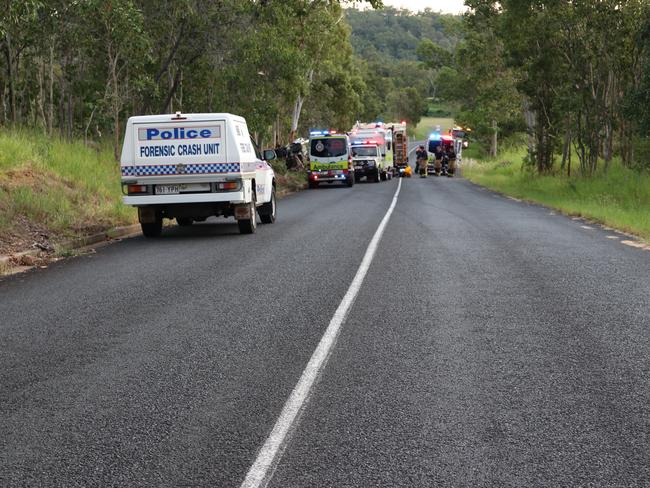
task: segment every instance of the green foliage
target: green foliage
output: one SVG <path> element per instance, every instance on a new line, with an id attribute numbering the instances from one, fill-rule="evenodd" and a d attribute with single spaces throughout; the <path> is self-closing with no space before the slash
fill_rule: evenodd
<path id="1" fill-rule="evenodd" d="M 323 100 L 312 108 L 325 111 L 314 116 L 335 115 L 341 123 L 350 123 L 361 110 L 360 95 L 365 89 L 361 73 L 352 62 L 350 34 L 340 3 L 336 1 L 291 0 L 285 2 L 174 0 L 149 1 L 145 0 L 52 0 L 48 2 L 29 0 L 20 2 L 8 1 L 0 22 L 0 124 L 41 127 L 49 135 L 57 129 L 68 138 L 79 135 L 95 139 L 112 133 L 116 154 L 121 140 L 122 123 L 128 115 L 180 111 L 191 112 L 231 111 L 247 117 L 253 131 L 262 136 L 276 133 L 285 138 L 300 119 L 302 106 L 317 88 L 344 94 Z M 380 1 L 367 1 L 373 7 L 382 6 Z"/>
<path id="2" fill-rule="evenodd" d="M 517 91 L 522 100 L 527 128 L 531 137 L 528 159 L 539 173 L 552 172 L 554 163 L 560 154 L 565 158 L 571 145 L 575 148 L 581 172 L 586 175 L 595 173 L 601 158 L 610 163 L 618 147 L 623 164 L 630 166 L 633 156 L 635 121 L 623 111 L 623 94 L 634 92 L 639 79 L 639 60 L 642 44 L 638 40 L 643 20 L 647 15 L 647 4 L 641 0 L 620 1 L 608 0 L 593 2 L 584 0 L 569 2 L 565 1 L 509 0 L 499 2 L 487 0 L 467 0 L 473 12 L 465 18 L 471 32 L 481 35 L 491 31 L 496 39 L 489 44 L 501 50 L 499 56 L 506 67 L 511 70 Z"/>
<path id="3" fill-rule="evenodd" d="M 353 31 L 352 42 L 358 55 L 365 59 L 375 58 L 417 61 L 418 57 L 417 48 L 425 38 L 445 50 L 451 51 L 458 41 L 457 25 L 459 19 L 454 16 L 441 14 L 428 10 L 415 14 L 410 11 L 386 7 L 375 11 L 351 9 L 346 10 L 346 17 Z"/>
<path id="4" fill-rule="evenodd" d="M 68 237 L 100 228 L 134 222 L 135 212 L 121 203 L 121 191 L 119 183 L 119 166 L 115 163 L 110 147 L 104 146 L 92 149 L 80 142 L 71 143 L 49 138 L 34 131 L 18 130 L 4 131 L 0 132 L 0 154 L 5 155 L 0 161 L 0 234 L 10 234 L 20 230 L 21 221 L 18 217 L 27 218 L 34 225 Z"/>
<path id="5" fill-rule="evenodd" d="M 452 56 L 450 52 L 440 46 L 435 44 L 429 39 L 423 39 L 418 46 L 416 51 L 419 60 L 429 69 L 437 69 L 443 66 L 449 66 L 452 61 Z"/>

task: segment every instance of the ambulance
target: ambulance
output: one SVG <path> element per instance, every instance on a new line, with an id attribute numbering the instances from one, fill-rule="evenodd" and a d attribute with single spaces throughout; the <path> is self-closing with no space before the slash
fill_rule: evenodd
<path id="1" fill-rule="evenodd" d="M 309 153 L 308 187 L 315 190 L 321 183 L 343 183 L 350 188 L 355 182 L 354 171 L 351 153 L 350 140 L 348 136 L 332 130 L 310 130 Z"/>
<path id="2" fill-rule="evenodd" d="M 213 216 L 234 217 L 242 234 L 253 234 L 257 227 L 257 214 L 263 224 L 272 224 L 276 218 L 276 182 L 274 173 L 268 162 L 276 157 L 272 150 L 261 153 L 251 138 L 244 118 L 227 113 L 177 114 L 130 117 L 128 121 L 121 156 L 121 178 L 124 203 L 136 207 L 143 234 L 147 237 L 156 237 L 161 234 L 163 219 L 175 219 L 179 226 L 189 226 Z"/>

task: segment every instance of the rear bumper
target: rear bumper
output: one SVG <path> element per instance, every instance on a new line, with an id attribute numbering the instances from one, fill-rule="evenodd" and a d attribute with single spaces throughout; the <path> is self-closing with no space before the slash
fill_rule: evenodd
<path id="1" fill-rule="evenodd" d="M 336 170 L 340 172 L 334 174 L 330 174 L 327 172 L 309 172 L 308 177 L 309 181 L 316 182 L 343 182 L 347 181 L 350 177 L 350 172 L 347 170 Z"/>
<path id="2" fill-rule="evenodd" d="M 127 205 L 138 206 L 176 204 L 199 203 L 215 203 L 224 202 L 237 204 L 238 203 L 246 203 L 244 191 L 234 191 L 232 192 L 220 192 L 165 195 L 145 195 L 137 196 L 135 195 L 123 196 L 123 202 Z"/>
<path id="3" fill-rule="evenodd" d="M 380 174 L 382 170 L 380 169 L 378 170 L 375 166 L 371 168 L 354 169 L 355 175 L 356 177 L 372 176 L 376 175 L 379 170 Z"/>

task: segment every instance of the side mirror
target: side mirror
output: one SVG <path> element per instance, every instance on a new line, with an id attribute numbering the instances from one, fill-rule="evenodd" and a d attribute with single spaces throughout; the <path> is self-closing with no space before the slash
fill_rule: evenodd
<path id="1" fill-rule="evenodd" d="M 271 161 L 277 158 L 276 152 L 272 149 L 268 149 L 263 152 L 263 156 L 265 161 Z"/>

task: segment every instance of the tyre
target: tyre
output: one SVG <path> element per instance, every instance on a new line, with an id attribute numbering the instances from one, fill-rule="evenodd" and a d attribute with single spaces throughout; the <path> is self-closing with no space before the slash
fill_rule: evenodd
<path id="1" fill-rule="evenodd" d="M 178 225 L 182 227 L 187 227 L 192 225 L 194 221 L 194 219 L 190 217 L 177 217 L 176 220 Z"/>
<path id="2" fill-rule="evenodd" d="M 377 169 L 376 168 L 375 173 L 373 176 L 373 180 L 375 183 L 379 183 L 381 181 L 381 177 L 379 169 Z"/>
<path id="3" fill-rule="evenodd" d="M 348 187 L 352 187 L 355 183 L 355 178 L 354 174 L 349 174 L 348 178 L 346 180 L 346 184 Z"/>
<path id="4" fill-rule="evenodd" d="M 276 191 L 274 186 L 272 190 L 272 193 L 270 202 L 263 204 L 258 210 L 260 217 L 262 224 L 271 224 L 275 222 L 277 209 L 276 208 Z"/>
<path id="5" fill-rule="evenodd" d="M 253 195 L 253 200 L 249 203 L 249 207 L 251 218 L 249 219 L 243 219 L 237 221 L 239 229 L 241 234 L 251 234 L 255 233 L 257 227 L 256 210 L 256 206 L 254 194 Z"/>
<path id="6" fill-rule="evenodd" d="M 314 181 L 309 181 L 308 184 L 308 188 L 310 189 L 314 189 L 318 188 L 319 183 Z"/>
<path id="7" fill-rule="evenodd" d="M 382 171 L 380 174 L 380 177 L 381 181 L 387 181 L 388 177 L 387 178 L 387 173 L 386 171 Z"/>
<path id="8" fill-rule="evenodd" d="M 141 227 L 143 235 L 148 238 L 153 238 L 161 236 L 162 226 L 162 219 L 158 219 L 152 223 L 141 223 Z"/>

